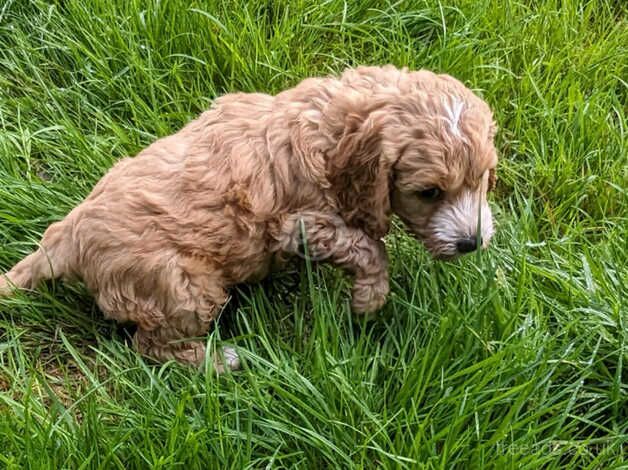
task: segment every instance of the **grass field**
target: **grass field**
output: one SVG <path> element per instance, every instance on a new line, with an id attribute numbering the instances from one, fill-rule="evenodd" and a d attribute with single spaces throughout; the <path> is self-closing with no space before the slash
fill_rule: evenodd
<path id="1" fill-rule="evenodd" d="M 52 1 L 2 0 L 0 4 L 0 272 L 32 250 L 47 225 L 65 215 L 117 159 L 135 153 L 159 136 L 173 132 L 206 107 L 216 95 L 235 90 L 276 92 L 309 75 L 335 73 L 349 65 L 390 63 L 451 73 L 479 92 L 493 106 L 499 126 L 499 183 L 492 200 L 498 231 L 490 250 L 453 262 L 437 263 L 398 227 L 387 239 L 391 258 L 392 294 L 376 322 L 354 322 L 348 308 L 348 281 L 333 268 L 307 266 L 237 290 L 208 341 L 212 347 L 225 341 L 238 346 L 245 369 L 219 378 L 171 363 L 160 366 L 144 360 L 127 347 L 129 332 L 105 320 L 81 285 L 48 284 L 36 291 L 0 301 L 0 468 L 596 468 L 622 468 L 628 449 L 628 83 L 628 10 L 623 2 L 463 0 L 452 6 L 429 1 L 379 2 L 231 0 L 211 2 L 119 0 Z"/>

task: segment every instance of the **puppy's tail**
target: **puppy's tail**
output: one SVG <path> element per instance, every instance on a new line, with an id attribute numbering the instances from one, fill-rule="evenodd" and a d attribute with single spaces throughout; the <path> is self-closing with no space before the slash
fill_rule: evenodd
<path id="1" fill-rule="evenodd" d="M 17 264 L 8 272 L 4 275 L 0 274 L 0 297 L 9 295 L 16 289 L 28 289 L 36 287 L 40 281 L 48 279 L 57 278 L 70 273 L 73 255 L 71 231 L 65 220 L 53 224 L 47 229 L 40 243 L 40 247 Z"/>

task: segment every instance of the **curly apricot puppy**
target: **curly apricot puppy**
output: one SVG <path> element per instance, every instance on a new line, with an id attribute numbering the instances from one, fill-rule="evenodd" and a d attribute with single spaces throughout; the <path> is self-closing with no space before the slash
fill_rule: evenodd
<path id="1" fill-rule="evenodd" d="M 39 248 L 0 279 L 0 293 L 7 295 L 14 288 L 32 288 L 44 278 L 82 278 L 107 318 L 137 323 L 134 345 L 143 354 L 159 360 L 174 359 L 199 366 L 205 359 L 205 343 L 197 338 L 205 334 L 225 301 L 229 286 L 265 276 L 273 262 L 300 251 L 299 234 L 305 234 L 309 249 L 318 257 L 341 267 L 353 275 L 352 308 L 359 313 L 370 313 L 383 306 L 389 289 L 386 251 L 381 239 L 388 231 L 392 213 L 396 213 L 435 257 L 447 258 L 477 249 L 477 239 L 486 247 L 493 233 L 492 216 L 485 195 L 492 185 L 497 158 L 493 142 L 495 128 L 488 104 L 451 76 L 384 66 L 349 69 L 338 78 L 311 78 L 277 95 L 233 93 L 218 98 L 211 108 L 175 134 L 158 140 L 134 157 L 121 160 L 102 178 L 85 201 L 45 232 Z M 214 357 L 216 368 L 237 367 L 237 357 L 230 350 L 226 365 Z"/>

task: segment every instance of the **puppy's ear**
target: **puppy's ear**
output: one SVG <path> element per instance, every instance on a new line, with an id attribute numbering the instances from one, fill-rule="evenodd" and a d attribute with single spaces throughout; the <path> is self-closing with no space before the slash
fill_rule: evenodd
<path id="1" fill-rule="evenodd" d="M 341 215 L 347 224 L 361 229 L 374 239 L 379 239 L 388 232 L 390 223 L 390 201 L 391 167 L 382 154 L 381 132 L 385 114 L 381 111 L 373 111 L 365 117 L 353 113 L 346 116 L 342 135 L 328 162 L 328 178 L 339 202 Z"/>
<path id="2" fill-rule="evenodd" d="M 490 192 L 494 190 L 495 190 L 497 179 L 496 172 L 497 171 L 493 168 L 489 170 L 489 174 L 487 191 Z"/>

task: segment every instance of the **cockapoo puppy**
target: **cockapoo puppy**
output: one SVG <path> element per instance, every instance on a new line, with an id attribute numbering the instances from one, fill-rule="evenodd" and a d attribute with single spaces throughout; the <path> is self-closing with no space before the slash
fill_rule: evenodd
<path id="1" fill-rule="evenodd" d="M 139 352 L 152 358 L 201 365 L 205 359 L 205 343 L 201 339 L 227 299 L 227 289 L 236 284 L 264 277 L 273 265 L 303 250 L 303 239 L 314 257 L 341 267 L 353 276 L 352 309 L 359 314 L 374 312 L 383 305 L 389 290 L 387 257 L 382 237 L 388 233 L 393 212 L 436 258 L 450 258 L 488 244 L 493 232 L 491 211 L 487 203 L 487 192 L 492 188 L 497 157 L 493 142 L 495 127 L 488 104 L 451 76 L 385 66 L 348 69 L 340 77 L 311 78 L 277 95 L 234 93 L 217 98 L 212 107 L 172 136 L 161 138 L 132 158 L 122 159 L 102 178 L 85 201 L 47 229 L 38 248 L 0 279 L 0 293 L 6 295 L 16 288 L 34 288 L 41 280 L 60 277 L 83 279 L 107 318 L 138 324 L 133 343 Z M 212 359 L 218 370 L 236 366 L 237 358 L 230 350 L 226 361 Z"/>

